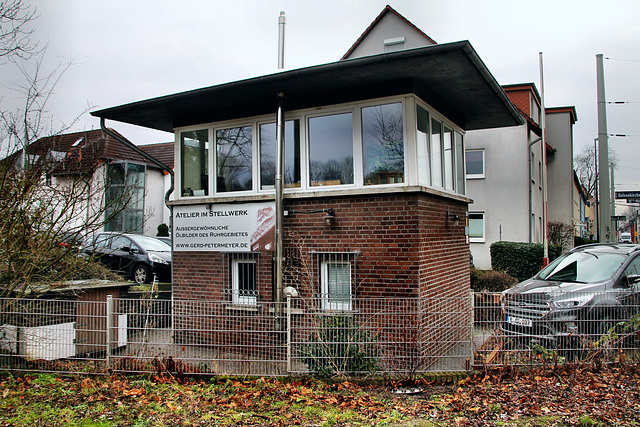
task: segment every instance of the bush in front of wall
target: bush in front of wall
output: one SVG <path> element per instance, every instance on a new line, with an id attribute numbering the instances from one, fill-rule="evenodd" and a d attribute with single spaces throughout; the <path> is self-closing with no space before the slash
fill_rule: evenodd
<path id="1" fill-rule="evenodd" d="M 368 330 L 361 328 L 357 319 L 352 316 L 339 314 L 330 316 L 322 315 L 314 319 L 319 322 L 306 343 L 302 348 L 303 359 L 310 371 L 317 375 L 325 377 L 340 376 L 351 374 L 367 374 L 376 372 L 380 355 L 380 351 L 377 345 L 377 340 Z"/>
<path id="2" fill-rule="evenodd" d="M 471 268 L 471 287 L 474 292 L 501 292 L 515 285 L 518 281 L 516 278 L 504 272 L 491 270 L 482 270 L 474 268 Z"/>
<path id="3" fill-rule="evenodd" d="M 544 248 L 543 244 L 539 244 L 518 242 L 494 242 L 490 248 L 492 270 L 501 271 L 512 276 L 521 281 L 533 276 L 542 268 L 544 256 Z M 552 261 L 562 254 L 562 247 L 549 245 L 549 260 Z"/>

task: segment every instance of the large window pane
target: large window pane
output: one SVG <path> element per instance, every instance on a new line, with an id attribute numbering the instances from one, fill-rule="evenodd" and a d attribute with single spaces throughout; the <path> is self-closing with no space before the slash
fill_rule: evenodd
<path id="1" fill-rule="evenodd" d="M 208 195 L 208 151 L 209 147 L 208 134 L 208 130 L 200 130 L 181 133 L 181 175 L 182 195 L 187 196 Z"/>
<path id="2" fill-rule="evenodd" d="M 404 148 L 403 125 L 403 112 L 401 103 L 384 105 L 362 108 L 362 124 L 364 184 L 371 185 L 404 182 Z"/>
<path id="3" fill-rule="evenodd" d="M 145 173 L 145 165 L 122 163 L 113 163 L 108 166 L 107 171 L 109 179 L 109 185 L 105 193 L 105 231 L 113 231 L 143 233 L 144 209 Z"/>
<path id="4" fill-rule="evenodd" d="M 419 106 L 417 108 L 417 141 L 418 163 L 418 180 L 421 185 L 430 186 L 431 184 L 430 164 L 429 129 L 429 113 L 423 108 Z"/>
<path id="5" fill-rule="evenodd" d="M 285 122 L 285 148 L 284 171 L 284 183 L 286 188 L 295 187 L 300 187 L 301 183 L 300 148 L 300 141 L 299 120 L 294 120 Z M 261 181 L 261 189 L 273 189 L 275 184 L 276 160 L 276 123 L 260 124 L 260 151 L 261 155 L 260 159 L 261 169 L 260 173 Z"/>
<path id="6" fill-rule="evenodd" d="M 216 181 L 216 192 L 246 191 L 252 189 L 252 126 L 236 127 L 216 130 L 216 146 L 217 150 L 216 165 L 217 172 Z"/>
<path id="7" fill-rule="evenodd" d="M 431 134 L 431 159 L 432 181 L 432 186 L 443 187 L 442 168 L 442 124 L 438 121 L 432 119 Z"/>
<path id="8" fill-rule="evenodd" d="M 464 159 L 465 153 L 464 149 L 463 136 L 461 133 L 457 132 L 455 134 L 455 148 L 456 170 L 457 181 L 456 188 L 457 193 L 462 194 L 466 194 L 465 184 L 466 186 L 465 177 L 465 172 Z"/>
<path id="9" fill-rule="evenodd" d="M 317 186 L 349 184 L 354 184 L 353 161 L 353 134 L 352 113 L 346 113 L 337 115 L 309 118 L 309 163 L 310 185 Z"/>
<path id="10" fill-rule="evenodd" d="M 443 165 L 444 167 L 444 185 L 445 189 L 449 190 L 453 190 L 454 180 L 453 171 L 454 173 L 453 160 L 453 131 L 445 126 L 445 130 L 443 136 L 443 143 L 444 151 L 443 155 L 444 161 Z"/>

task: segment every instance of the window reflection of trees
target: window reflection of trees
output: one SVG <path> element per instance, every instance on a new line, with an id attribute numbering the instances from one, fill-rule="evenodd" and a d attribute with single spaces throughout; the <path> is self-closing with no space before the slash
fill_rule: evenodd
<path id="1" fill-rule="evenodd" d="M 260 181 L 261 189 L 273 189 L 275 184 L 276 162 L 276 123 L 260 124 L 260 173 L 261 179 Z M 285 136 L 284 140 L 285 148 L 284 179 L 285 187 L 300 187 L 300 139 L 299 120 L 292 120 L 285 123 Z"/>
<path id="2" fill-rule="evenodd" d="M 336 185 L 348 183 L 353 183 L 353 156 L 349 156 L 341 159 L 331 159 L 324 161 L 312 161 L 310 164 L 310 180 L 312 185 Z"/>
<path id="3" fill-rule="evenodd" d="M 404 182 L 404 145 L 402 103 L 392 104 L 362 108 L 363 132 L 364 166 L 364 181 L 366 185 Z"/>
<path id="4" fill-rule="evenodd" d="M 252 126 L 244 126 L 235 128 L 221 129 L 216 131 L 217 160 L 217 191 L 222 192 L 252 190 Z"/>
<path id="5" fill-rule="evenodd" d="M 353 122 L 352 113 L 337 114 L 310 118 L 308 122 L 309 130 L 309 178 L 311 186 L 354 184 L 353 151 Z"/>

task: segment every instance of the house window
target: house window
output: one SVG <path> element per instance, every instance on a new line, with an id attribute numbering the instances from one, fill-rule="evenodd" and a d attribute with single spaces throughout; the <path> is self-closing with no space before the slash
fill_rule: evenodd
<path id="1" fill-rule="evenodd" d="M 459 132 L 455 132 L 455 148 L 456 170 L 457 183 L 456 184 L 456 192 L 460 194 L 465 194 L 466 190 L 465 173 L 466 173 L 465 166 L 465 156 L 463 135 Z"/>
<path id="2" fill-rule="evenodd" d="M 258 295 L 257 284 L 256 260 L 252 255 L 238 254 L 231 259 L 231 290 L 232 302 L 235 304 L 253 305 L 257 304 L 257 293 Z"/>
<path id="3" fill-rule="evenodd" d="M 112 163 L 107 166 L 107 185 L 105 197 L 105 231 L 111 231 L 135 233 L 142 233 L 144 220 L 144 199 L 146 170 L 144 165 L 125 163 Z"/>
<path id="4" fill-rule="evenodd" d="M 318 273 L 321 308 L 325 310 L 331 310 L 346 311 L 352 309 L 353 282 L 355 284 L 355 262 L 358 252 L 347 252 L 345 253 L 314 253 L 314 260 Z"/>
<path id="5" fill-rule="evenodd" d="M 484 213 L 480 213 L 476 212 L 472 213 L 470 211 L 469 216 L 469 242 L 485 242 L 485 228 Z"/>
<path id="6" fill-rule="evenodd" d="M 362 132 L 364 185 L 404 183 L 404 145 L 403 122 L 403 108 L 401 103 L 380 105 L 362 108 Z"/>
<path id="7" fill-rule="evenodd" d="M 431 186 L 430 163 L 429 122 L 429 112 L 420 106 L 417 106 L 417 142 L 418 164 L 418 179 L 421 185 L 427 186 Z"/>
<path id="8" fill-rule="evenodd" d="M 203 130 L 190 131 L 181 133 L 181 178 L 182 196 L 203 196 L 208 194 L 208 169 L 209 131 L 205 129 Z"/>
<path id="9" fill-rule="evenodd" d="M 431 150 L 431 171 L 432 185 L 438 187 L 443 187 L 442 166 L 442 124 L 438 121 L 432 119 L 431 126 L 431 142 L 430 146 Z"/>
<path id="10" fill-rule="evenodd" d="M 444 184 L 445 189 L 453 191 L 454 187 L 454 166 L 453 159 L 454 161 L 453 144 L 453 131 L 445 126 L 443 136 L 443 162 Z"/>
<path id="11" fill-rule="evenodd" d="M 467 179 L 476 179 L 485 178 L 484 167 L 484 149 L 478 150 L 467 150 L 465 155 L 466 159 L 466 175 Z"/>
<path id="12" fill-rule="evenodd" d="M 285 188 L 301 187 L 301 155 L 300 132 L 300 124 L 299 120 L 293 120 L 285 122 L 284 153 L 284 184 Z M 259 125 L 260 155 L 260 188 L 264 190 L 275 189 L 276 159 L 276 141 L 276 123 L 268 123 Z"/>
<path id="13" fill-rule="evenodd" d="M 351 310 L 351 267 L 349 262 L 327 261 L 323 261 L 321 275 L 321 285 L 323 309 L 334 310 Z"/>
<path id="14" fill-rule="evenodd" d="M 253 189 L 252 180 L 252 126 L 242 126 L 216 130 L 216 192 L 248 191 Z"/>
<path id="15" fill-rule="evenodd" d="M 354 184 L 353 145 L 353 126 L 352 113 L 339 114 L 308 118 L 309 154 L 309 178 L 311 186 L 323 186 L 349 184 Z"/>

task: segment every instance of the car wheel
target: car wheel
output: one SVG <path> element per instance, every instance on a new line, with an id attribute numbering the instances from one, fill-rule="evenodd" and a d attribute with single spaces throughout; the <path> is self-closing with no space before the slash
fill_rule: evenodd
<path id="1" fill-rule="evenodd" d="M 142 264 L 135 266 L 132 274 L 132 278 L 136 283 L 141 284 L 150 283 L 150 271 L 148 267 Z"/>

